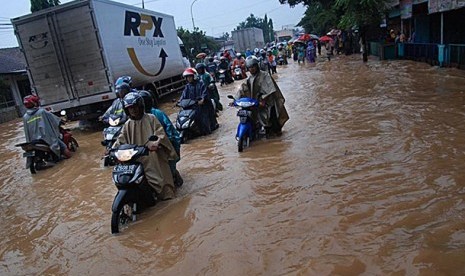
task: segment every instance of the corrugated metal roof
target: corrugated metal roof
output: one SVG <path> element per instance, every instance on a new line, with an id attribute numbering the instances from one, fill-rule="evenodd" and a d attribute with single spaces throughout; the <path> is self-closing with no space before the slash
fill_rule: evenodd
<path id="1" fill-rule="evenodd" d="M 0 74 L 6 74 L 21 73 L 25 71 L 26 69 L 26 64 L 24 56 L 21 52 L 18 46 L 13 48 L 8 48 L 0 49 Z"/>

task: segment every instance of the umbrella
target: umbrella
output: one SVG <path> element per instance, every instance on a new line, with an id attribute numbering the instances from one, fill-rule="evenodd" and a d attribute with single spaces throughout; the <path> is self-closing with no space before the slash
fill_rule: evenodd
<path id="1" fill-rule="evenodd" d="M 307 41 L 311 39 L 311 38 L 310 34 L 303 34 L 299 36 L 298 39 L 299 40 Z"/>
<path id="2" fill-rule="evenodd" d="M 296 43 L 306 44 L 306 41 L 298 39 L 297 39 L 293 42 Z"/>
<path id="3" fill-rule="evenodd" d="M 319 38 L 320 37 L 314 34 L 310 34 L 310 38 L 313 39 L 318 40 Z"/>
<path id="4" fill-rule="evenodd" d="M 328 42 L 334 40 L 330 37 L 328 36 L 324 36 L 320 38 L 319 37 L 320 42 Z"/>
<path id="5" fill-rule="evenodd" d="M 198 59 L 204 59 L 205 58 L 207 54 L 202 52 L 202 53 L 197 54 L 196 57 Z"/>

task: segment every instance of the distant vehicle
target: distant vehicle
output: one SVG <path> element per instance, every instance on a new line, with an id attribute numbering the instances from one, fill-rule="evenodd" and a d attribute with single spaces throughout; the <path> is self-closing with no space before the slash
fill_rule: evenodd
<path id="1" fill-rule="evenodd" d="M 65 109 L 69 120 L 92 119 L 102 115 L 115 97 L 113 84 L 117 78 L 123 75 L 131 75 L 135 87 L 150 91 L 158 98 L 175 91 L 182 90 L 185 84 L 181 74 L 188 64 L 180 49 L 184 45 L 178 37 L 173 16 L 107 0 L 81 0 L 70 2 L 26 15 L 11 20 L 20 46 L 25 56 L 29 78 L 33 89 L 40 97 L 45 108 L 55 113 Z"/>
<path id="2" fill-rule="evenodd" d="M 239 30 L 232 31 L 232 39 L 234 42 L 235 51 L 236 50 L 242 53 L 245 53 L 247 49 L 252 50 L 256 48 L 263 48 L 265 45 L 263 32 L 260 28 L 250 27 L 252 28 L 247 28 Z"/>

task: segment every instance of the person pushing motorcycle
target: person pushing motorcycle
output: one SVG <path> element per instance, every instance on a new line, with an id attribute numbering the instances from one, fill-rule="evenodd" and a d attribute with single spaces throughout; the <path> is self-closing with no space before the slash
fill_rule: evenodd
<path id="1" fill-rule="evenodd" d="M 265 127 L 267 136 L 271 134 L 282 135 L 282 128 L 289 118 L 287 111 L 284 105 L 285 100 L 277 84 L 268 72 L 260 70 L 259 65 L 259 60 L 254 56 L 249 56 L 246 60 L 246 65 L 251 74 L 247 79 L 247 81 L 242 84 L 235 97 L 237 99 L 244 97 L 249 97 L 258 100 L 260 104 L 259 112 L 254 116 L 256 121 L 259 121 L 261 125 Z"/>
<path id="2" fill-rule="evenodd" d="M 60 127 L 61 119 L 57 116 L 45 110 L 44 108 L 40 107 L 40 100 L 38 96 L 34 95 L 29 95 L 23 98 L 23 103 L 27 110 L 23 117 L 24 129 L 26 141 L 29 143 L 35 140 L 43 140 L 48 144 L 52 152 L 59 158 L 68 158 L 73 155 L 61 138 L 59 127 Z"/>

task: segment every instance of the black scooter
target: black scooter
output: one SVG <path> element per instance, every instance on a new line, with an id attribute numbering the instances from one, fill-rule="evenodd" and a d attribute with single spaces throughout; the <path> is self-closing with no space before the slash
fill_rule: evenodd
<path id="1" fill-rule="evenodd" d="M 142 163 L 136 160 L 141 157 L 149 155 L 149 150 L 146 145 L 142 146 L 128 144 L 124 144 L 110 150 L 110 156 L 115 159 L 117 163 L 113 168 L 112 179 L 118 190 L 112 205 L 111 230 L 112 234 L 119 233 L 120 227 L 126 225 L 131 221 L 135 221 L 138 213 L 144 209 L 155 205 L 157 200 L 155 191 L 148 183 Z M 158 140 L 158 136 L 151 136 L 148 141 L 154 141 Z"/>
<path id="2" fill-rule="evenodd" d="M 14 146 L 21 147 L 24 151 L 23 155 L 26 159 L 26 169 L 29 169 L 31 174 L 35 174 L 39 170 L 48 169 L 46 168 L 53 167 L 59 160 L 60 162 L 60 157 L 55 154 L 50 148 L 49 144 L 44 141 L 40 139 L 41 140 L 34 140 L 30 142 L 21 143 Z M 66 145 L 70 151 L 75 152 L 79 146 L 78 142 L 76 140 L 72 135 L 69 129 L 65 129 L 63 126 L 65 122 L 61 122 L 59 128 L 61 139 Z"/>
<path id="3" fill-rule="evenodd" d="M 181 143 L 186 143 L 188 139 L 199 136 L 201 135 L 198 124 L 196 120 L 198 109 L 198 104 L 196 100 L 188 99 L 184 99 L 179 101 L 176 105 L 182 109 L 179 112 L 175 123 L 175 127 L 180 134 L 181 139 Z"/>

